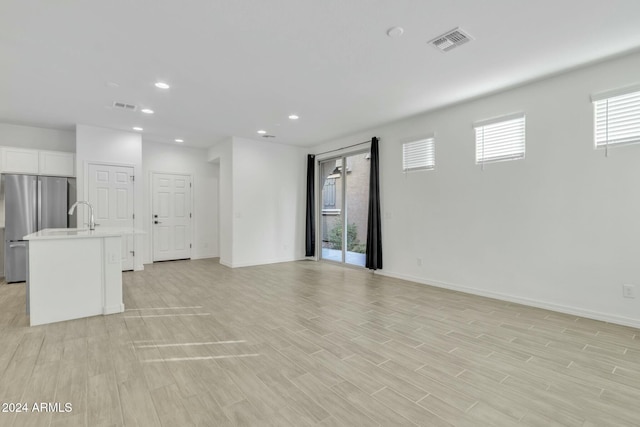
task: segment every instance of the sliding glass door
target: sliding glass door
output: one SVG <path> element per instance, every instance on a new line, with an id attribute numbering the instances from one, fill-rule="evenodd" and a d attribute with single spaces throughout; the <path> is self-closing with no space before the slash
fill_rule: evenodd
<path id="1" fill-rule="evenodd" d="M 321 259 L 326 260 L 360 266 L 365 266 L 365 253 L 368 209 L 370 157 L 368 151 L 325 160 L 320 162 L 320 177 L 322 188 L 320 206 Z"/>

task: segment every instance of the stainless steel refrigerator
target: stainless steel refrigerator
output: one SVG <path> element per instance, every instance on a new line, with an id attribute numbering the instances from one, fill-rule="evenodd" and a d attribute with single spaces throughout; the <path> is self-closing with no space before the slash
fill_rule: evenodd
<path id="1" fill-rule="evenodd" d="M 75 180 L 71 178 L 24 175 L 2 175 L 5 199 L 5 278 L 7 283 L 25 281 L 27 276 L 27 260 L 28 242 L 23 240 L 24 236 L 46 228 L 66 228 L 70 225 L 67 211 L 71 202 L 75 201 L 75 192 L 70 192 L 70 187 L 75 189 Z"/>

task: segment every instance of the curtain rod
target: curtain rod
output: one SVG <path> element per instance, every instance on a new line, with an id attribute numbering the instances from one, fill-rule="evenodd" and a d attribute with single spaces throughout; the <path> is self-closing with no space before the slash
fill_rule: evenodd
<path id="1" fill-rule="evenodd" d="M 357 146 L 366 144 L 371 143 L 371 140 L 367 141 L 355 144 L 340 148 L 335 149 L 320 153 L 314 154 L 312 155 L 316 156 L 326 154 L 333 152 L 338 151 Z M 374 137 L 372 138 L 376 138 L 378 137 Z"/>

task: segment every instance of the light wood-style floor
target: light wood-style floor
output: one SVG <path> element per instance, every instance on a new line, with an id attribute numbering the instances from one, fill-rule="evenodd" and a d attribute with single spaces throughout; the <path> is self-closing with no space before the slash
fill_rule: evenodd
<path id="1" fill-rule="evenodd" d="M 434 288 L 329 264 L 304 261 L 231 270 L 218 264 L 217 259 L 160 263 L 145 267 L 145 272 L 124 273 L 126 313 L 29 328 L 24 313 L 25 284 L 0 285 L 0 403 L 71 402 L 72 413 L 0 413 L 0 426 L 241 426 L 390 426 L 411 425 L 438 426 L 640 426 L 640 330 Z"/>

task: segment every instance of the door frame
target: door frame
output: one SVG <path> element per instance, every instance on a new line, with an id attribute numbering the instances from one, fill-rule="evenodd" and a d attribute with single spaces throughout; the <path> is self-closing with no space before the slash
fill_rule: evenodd
<path id="1" fill-rule="evenodd" d="M 143 270 L 142 262 L 138 263 L 137 260 L 143 260 L 144 257 L 141 256 L 136 244 L 138 239 L 134 231 L 136 223 L 136 186 L 135 177 L 138 169 L 135 164 L 99 161 L 85 160 L 83 163 L 83 172 L 84 176 L 83 189 L 83 200 L 88 201 L 89 195 L 89 171 L 90 165 L 105 166 L 127 167 L 132 169 L 134 179 L 132 187 L 133 195 L 133 225 L 132 229 L 133 235 L 132 243 L 133 247 L 133 271 L 138 271 Z M 77 215 L 78 222 L 84 223 L 84 216 Z M 76 209 L 82 208 L 83 215 L 87 208 L 82 205 L 78 205 Z"/>
<path id="2" fill-rule="evenodd" d="M 363 154 L 370 153 L 371 149 L 370 145 L 365 146 L 367 147 L 351 151 L 340 151 L 336 154 L 318 159 L 316 156 L 315 179 L 315 210 L 316 222 L 315 226 L 316 234 L 316 253 L 315 260 L 346 266 L 358 269 L 365 269 L 365 267 L 360 265 L 350 264 L 346 262 L 346 257 L 347 229 L 346 225 L 348 220 L 347 216 L 348 204 L 346 197 L 347 157 Z M 344 159 L 344 166 L 341 170 L 343 183 L 341 190 L 341 194 L 343 206 L 342 221 L 342 262 L 334 261 L 322 258 L 322 196 L 321 169 L 321 163 L 339 159 Z"/>
<path id="3" fill-rule="evenodd" d="M 191 184 L 190 199 L 190 211 L 192 214 L 191 219 L 190 236 L 191 242 L 190 253 L 190 259 L 193 259 L 193 245 L 195 232 L 194 219 L 196 215 L 194 208 L 194 187 L 195 189 L 193 173 L 170 172 L 155 170 L 149 170 L 148 190 L 149 198 L 148 197 L 149 208 L 148 212 L 149 216 L 148 220 L 149 238 L 149 242 L 150 260 L 152 264 L 154 261 L 154 250 L 153 207 L 153 198 L 154 194 L 153 189 L 153 185 L 154 175 L 158 174 L 167 175 L 188 176 Z"/>

